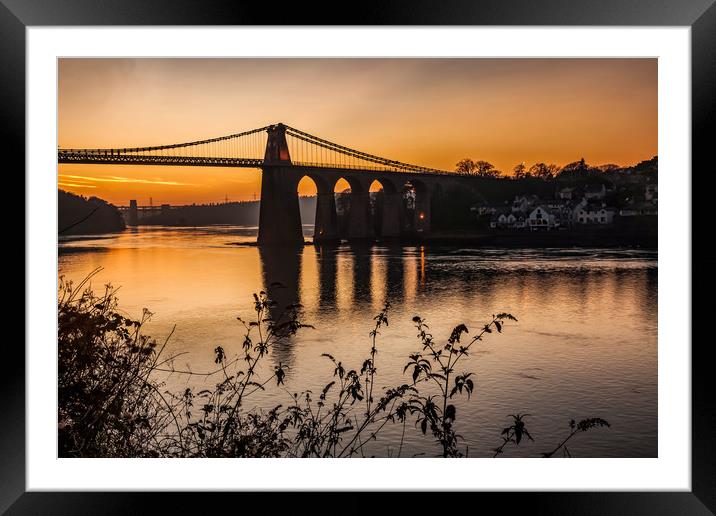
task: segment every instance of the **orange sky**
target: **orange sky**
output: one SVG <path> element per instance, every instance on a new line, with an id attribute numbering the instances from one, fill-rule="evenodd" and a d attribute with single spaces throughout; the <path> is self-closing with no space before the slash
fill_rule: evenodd
<path id="1" fill-rule="evenodd" d="M 451 169 L 463 157 L 486 160 L 505 172 L 518 163 L 551 162 L 561 165 L 584 157 L 588 163 L 632 164 L 657 154 L 657 59 L 59 59 L 59 146 L 80 148 L 161 145 L 224 135 L 280 122 L 340 144 L 388 158 L 443 169 Z M 130 201 L 179 204 L 251 199 L 260 194 L 260 171 L 251 169 L 60 164 L 58 185 L 63 189 L 125 205 Z M 301 193 L 310 193 L 313 187 L 301 185 Z"/>

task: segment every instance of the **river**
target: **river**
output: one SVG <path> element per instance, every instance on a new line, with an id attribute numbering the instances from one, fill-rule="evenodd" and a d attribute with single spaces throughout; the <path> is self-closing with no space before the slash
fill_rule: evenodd
<path id="1" fill-rule="evenodd" d="M 502 334 L 490 333 L 461 367 L 477 375 L 473 397 L 458 401 L 456 427 L 465 440 L 459 445 L 473 457 L 489 456 L 500 441 L 500 431 L 512 421 L 508 414 L 527 413 L 527 427 L 535 440 L 504 450 L 507 457 L 537 456 L 555 447 L 569 432 L 569 419 L 606 418 L 612 427 L 591 430 L 570 440 L 570 454 L 580 457 L 657 457 L 657 257 L 654 251 L 607 249 L 480 249 L 372 246 L 306 247 L 296 250 L 265 250 L 247 244 L 256 240 L 256 228 L 224 226 L 193 228 L 140 227 L 117 234 L 59 239 L 59 274 L 77 281 L 99 266 L 103 268 L 91 282 L 96 289 L 109 281 L 117 287 L 121 310 L 138 319 L 146 306 L 154 314 L 145 331 L 162 342 L 174 328 L 166 353 L 181 354 L 174 365 L 202 372 L 214 369 L 214 348 L 221 344 L 230 355 L 239 351 L 244 334 L 236 317 L 250 318 L 253 308 L 252 295 L 273 282 L 284 284 L 275 297 L 284 304 L 296 298 L 303 306 L 302 320 L 316 327 L 302 331 L 268 358 L 267 371 L 280 361 L 289 367 L 285 385 L 290 391 L 317 390 L 332 379 L 333 369 L 322 353 L 330 353 L 349 367 L 359 368 L 369 352 L 373 319 L 386 300 L 390 301 L 389 323 L 378 338 L 378 387 L 409 383 L 409 373 L 402 373 L 409 354 L 420 349 L 412 317 L 423 316 L 436 340 L 444 342 L 455 325 L 465 323 L 473 334 L 497 312 L 511 312 L 519 321 L 507 323 Z M 401 456 L 435 456 L 440 452 L 431 438 L 408 424 Z M 368 450 L 371 455 L 395 457 L 403 426 L 388 425 Z M 166 378 L 166 389 L 178 391 L 188 386 L 212 386 L 213 380 L 175 375 Z M 258 406 L 269 407 L 289 401 L 282 389 L 269 389 L 254 398 Z"/>

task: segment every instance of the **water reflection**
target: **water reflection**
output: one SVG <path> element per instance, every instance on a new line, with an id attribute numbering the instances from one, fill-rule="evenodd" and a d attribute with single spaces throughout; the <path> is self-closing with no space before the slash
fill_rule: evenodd
<path id="1" fill-rule="evenodd" d="M 594 320 L 594 315 L 607 309 L 619 320 L 623 313 L 649 320 L 655 317 L 657 273 L 655 268 L 626 268 L 605 262 L 598 268 L 570 267 L 556 273 L 554 263 L 543 267 L 496 268 L 494 264 L 485 265 L 483 256 L 455 255 L 456 261 L 445 260 L 442 249 L 354 246 L 316 245 L 296 248 L 258 248 L 263 288 L 276 303 L 270 314 L 275 319 L 281 316 L 287 306 L 296 303 L 303 305 L 303 312 L 310 322 L 334 314 L 375 314 L 386 301 L 417 313 L 417 306 L 433 305 L 430 311 L 444 310 L 446 314 L 456 313 L 484 315 L 498 311 L 518 311 L 521 318 L 532 322 L 535 333 L 554 334 L 553 325 L 567 324 L 559 310 L 567 305 L 570 319 L 582 325 Z M 290 339 L 280 348 L 274 359 L 285 364 L 293 364 L 295 339 Z"/>
<path id="2" fill-rule="evenodd" d="M 404 274 L 404 260 L 408 258 L 404 256 L 396 248 L 389 248 L 385 254 L 386 266 L 386 297 L 392 303 L 398 304 L 402 302 L 404 298 L 404 287 L 405 281 Z"/>
<path id="3" fill-rule="evenodd" d="M 314 246 L 315 253 L 317 258 L 318 271 L 319 301 L 320 306 L 336 307 L 336 298 L 337 258 L 336 260 L 337 247 L 333 246 Z"/>
<path id="4" fill-rule="evenodd" d="M 259 248 L 259 252 L 264 288 L 270 298 L 275 304 L 269 308 L 269 315 L 273 321 L 286 320 L 288 307 L 301 302 L 299 294 L 299 284 L 301 273 L 301 265 L 304 247 L 300 247 L 286 247 L 279 250 L 270 248 Z M 293 352 L 292 339 L 289 338 L 276 347 L 273 355 L 275 362 L 291 366 L 293 363 Z"/>
<path id="5" fill-rule="evenodd" d="M 657 451 L 657 265 L 655 253 L 599 249 L 524 250 L 411 247 L 311 246 L 277 250 L 235 245 L 238 235 L 230 229 L 143 229 L 114 236 L 62 241 L 58 272 L 78 281 L 98 265 L 105 268 L 94 280 L 95 289 L 108 282 L 120 287 L 120 307 L 130 316 L 137 317 L 145 306 L 156 314 L 146 332 L 162 339 L 177 325 L 166 353 L 179 353 L 194 371 L 214 369 L 212 349 L 220 344 L 230 353 L 240 350 L 244 330 L 235 319 L 252 316 L 251 294 L 266 289 L 277 303 L 273 316 L 295 301 L 304 304 L 304 321 L 317 327 L 303 331 L 275 351 L 264 372 L 270 375 L 275 361 L 291 366 L 286 383 L 292 391 L 321 389 L 333 376 L 322 353 L 330 353 L 351 367 L 359 368 L 370 345 L 368 336 L 374 316 L 386 300 L 391 301 L 390 324 L 380 335 L 379 354 L 382 387 L 404 384 L 403 368 L 407 355 L 419 349 L 411 319 L 416 313 L 426 318 L 436 339 L 443 340 L 455 325 L 463 322 L 472 330 L 480 327 L 488 316 L 499 311 L 513 312 L 520 320 L 500 335 L 492 335 L 465 366 L 477 374 L 479 395 L 458 406 L 464 436 L 474 456 L 489 455 L 508 414 L 520 411 L 534 414 L 532 427 L 542 443 L 562 434 L 570 417 L 601 416 L 613 423 L 613 429 L 574 444 L 576 456 L 655 456 Z M 408 428 L 405 454 L 432 453 L 432 442 Z M 283 400 L 285 391 L 257 393 L 256 403 L 265 408 Z M 186 378 L 170 378 L 166 388 L 175 392 L 186 388 Z M 401 428 L 386 427 L 385 440 L 399 441 Z M 537 445 L 514 451 L 512 456 L 535 455 Z M 384 443 L 375 443 L 375 454 L 385 456 Z"/>

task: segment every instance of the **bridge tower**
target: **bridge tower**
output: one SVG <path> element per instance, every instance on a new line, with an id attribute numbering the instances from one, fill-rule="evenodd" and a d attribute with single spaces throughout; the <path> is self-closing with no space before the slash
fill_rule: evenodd
<path id="1" fill-rule="evenodd" d="M 128 212 L 127 225 L 130 226 L 138 226 L 138 208 L 136 200 L 130 200 L 129 208 Z"/>
<path id="2" fill-rule="evenodd" d="M 268 137 L 262 171 L 262 177 L 258 245 L 300 245 L 304 242 L 303 238 L 297 190 L 298 180 L 297 174 L 291 167 L 291 159 L 285 133 L 286 127 L 282 124 L 274 124 L 267 129 Z"/>

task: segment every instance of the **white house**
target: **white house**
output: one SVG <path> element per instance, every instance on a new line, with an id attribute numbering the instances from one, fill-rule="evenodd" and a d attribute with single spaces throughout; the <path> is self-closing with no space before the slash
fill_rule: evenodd
<path id="1" fill-rule="evenodd" d="M 491 228 L 505 228 L 507 225 L 507 216 L 505 213 L 501 213 L 498 215 L 496 215 L 491 218 L 490 225 Z"/>
<path id="2" fill-rule="evenodd" d="M 540 205 L 530 212 L 527 219 L 527 223 L 531 230 L 548 229 L 546 230 L 553 229 L 558 226 L 558 223 L 554 213 L 544 206 Z"/>
<path id="3" fill-rule="evenodd" d="M 614 218 L 615 210 L 602 204 L 581 204 L 574 210 L 574 222 L 578 224 L 612 224 Z"/>
<path id="4" fill-rule="evenodd" d="M 493 216 L 490 223 L 490 228 L 515 229 L 521 229 L 526 227 L 526 219 L 523 213 L 504 212 L 497 215 Z"/>

